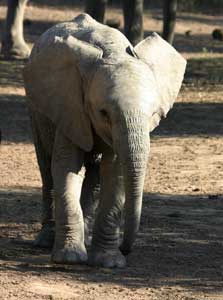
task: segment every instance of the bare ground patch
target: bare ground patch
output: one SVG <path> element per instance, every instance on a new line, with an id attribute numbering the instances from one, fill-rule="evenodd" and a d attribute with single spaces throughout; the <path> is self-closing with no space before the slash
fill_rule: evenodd
<path id="1" fill-rule="evenodd" d="M 142 299 L 161 300 L 174 299 L 195 300 L 208 299 L 212 300 L 223 299 L 223 198 L 222 171 L 223 165 L 223 103 L 222 72 L 223 66 L 222 43 L 213 41 L 210 36 L 212 29 L 218 25 L 223 16 L 215 17 L 191 14 L 181 14 L 177 24 L 176 47 L 182 51 L 189 60 L 184 85 L 178 100 L 168 117 L 152 135 L 151 156 L 145 184 L 142 223 L 134 251 L 129 257 L 129 266 L 124 270 L 97 269 L 86 266 L 58 266 L 50 263 L 50 252 L 33 246 L 32 241 L 40 226 L 41 185 L 30 130 L 21 74 L 23 62 L 8 62 L 0 61 L 0 125 L 3 139 L 0 152 L 0 299 Z M 40 33 L 56 22 L 71 18 L 79 12 L 79 8 L 68 8 L 29 6 L 26 13 L 33 23 L 25 29 L 26 38 L 31 45 Z M 160 11 L 145 11 L 145 26 L 147 32 L 161 29 Z M 121 9 L 114 9 L 108 12 L 108 17 L 121 17 Z M 0 20 L 4 17 L 5 7 L 0 5 Z M 185 36 L 185 30 L 192 30 L 191 38 Z"/>

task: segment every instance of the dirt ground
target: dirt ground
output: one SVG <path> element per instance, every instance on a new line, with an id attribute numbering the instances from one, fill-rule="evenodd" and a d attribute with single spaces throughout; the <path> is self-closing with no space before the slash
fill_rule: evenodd
<path id="1" fill-rule="evenodd" d="M 128 267 L 123 270 L 112 270 L 82 266 L 60 266 L 50 263 L 50 251 L 33 247 L 32 242 L 40 227 L 41 185 L 31 135 L 25 100 L 21 73 L 24 63 L 0 61 L 0 127 L 2 131 L 2 143 L 0 150 L 0 299 L 55 299 L 107 299 L 189 300 L 196 299 L 223 300 L 223 294 L 223 131 L 223 42 L 213 41 L 210 35 L 213 29 L 221 25 L 223 16 L 211 16 L 185 13 L 178 16 L 175 46 L 188 60 L 188 66 L 183 87 L 177 102 L 168 117 L 152 135 L 151 154 L 145 186 L 141 227 L 133 253 L 128 256 Z M 31 45 L 43 31 L 56 22 L 72 18 L 80 12 L 81 8 L 67 8 L 29 5 L 25 17 L 31 20 L 31 24 L 25 27 L 25 37 Z M 146 11 L 144 21 L 147 34 L 152 31 L 160 31 L 162 26 L 160 11 Z M 112 8 L 108 13 L 108 18 L 115 17 L 121 18 L 121 10 Z M 1 30 L 6 10 L 5 5 L 0 5 L 0 28 Z M 190 36 L 184 35 L 187 30 L 191 30 Z"/>

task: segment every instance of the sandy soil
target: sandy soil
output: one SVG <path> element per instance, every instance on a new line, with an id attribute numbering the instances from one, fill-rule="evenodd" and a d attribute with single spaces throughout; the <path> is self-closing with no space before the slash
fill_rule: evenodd
<path id="1" fill-rule="evenodd" d="M 177 102 L 168 117 L 152 135 L 151 155 L 145 184 L 142 223 L 134 251 L 128 258 L 128 267 L 123 270 L 112 270 L 82 266 L 58 266 L 50 263 L 50 251 L 33 247 L 32 242 L 40 226 L 41 183 L 32 142 L 21 74 L 24 62 L 10 62 L 0 61 L 0 127 L 2 131 L 2 142 L 0 153 L 0 299 L 106 299 L 191 300 L 193 299 L 223 300 L 223 191 L 222 177 L 223 165 L 223 86 L 223 43 L 212 40 L 210 34 L 214 28 L 219 26 L 223 17 L 189 14 L 179 14 L 175 46 L 188 58 L 188 67 L 183 87 Z M 25 16 L 33 22 L 25 28 L 26 39 L 31 44 L 38 38 L 39 34 L 56 22 L 71 18 L 78 13 L 81 9 L 29 6 Z M 159 11 L 145 11 L 145 24 L 146 34 L 152 31 L 161 29 L 161 16 Z M 108 12 L 108 17 L 117 17 L 121 19 L 121 10 L 113 9 Z M 5 7 L 0 5 L 0 26 L 5 15 Z M 191 30 L 191 36 L 185 36 L 186 30 Z"/>

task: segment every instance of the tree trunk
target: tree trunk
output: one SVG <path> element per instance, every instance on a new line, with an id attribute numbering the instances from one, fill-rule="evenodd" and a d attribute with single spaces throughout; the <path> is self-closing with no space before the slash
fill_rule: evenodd
<path id="1" fill-rule="evenodd" d="M 23 59 L 28 57 L 30 53 L 30 50 L 28 46 L 25 42 L 23 35 L 23 21 L 26 4 L 28 0 L 8 0 L 8 7 L 6 21 L 6 26 L 5 31 L 3 35 L 2 47 L 1 51 L 3 55 L 7 58 L 18 58 Z"/>
<path id="2" fill-rule="evenodd" d="M 143 38 L 144 33 L 143 30 L 143 7 L 144 1 L 142 0 L 123 0 L 123 4 L 124 24 L 124 31 L 126 36 L 133 45 L 135 45 L 140 42 Z"/>
<path id="3" fill-rule="evenodd" d="M 96 20 L 99 22 L 104 23 L 105 21 L 105 12 L 107 1 L 108 0 L 86 0 L 86 6 L 85 11 L 90 15 Z"/>
<path id="4" fill-rule="evenodd" d="M 176 20 L 177 8 L 177 0 L 162 0 L 164 1 L 163 8 L 163 38 L 172 45 L 174 38 L 174 32 Z"/>

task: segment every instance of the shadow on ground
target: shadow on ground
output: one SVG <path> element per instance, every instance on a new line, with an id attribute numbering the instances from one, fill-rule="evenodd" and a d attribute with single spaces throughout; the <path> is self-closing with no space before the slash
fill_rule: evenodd
<path id="1" fill-rule="evenodd" d="M 64 7 L 69 6 L 67 7 L 72 7 L 79 6 L 77 7 L 83 6 L 83 1 L 79 0 L 62 0 L 64 1 L 58 0 L 45 0 L 44 2 L 44 6 L 55 7 L 60 7 L 60 6 Z M 41 0 L 32 0 L 29 2 L 33 5 L 38 5 L 43 6 L 43 1 Z"/>
<path id="2" fill-rule="evenodd" d="M 211 18 L 206 15 L 210 13 L 210 17 L 213 14 L 215 16 L 219 14 L 219 10 L 214 13 L 212 9 L 212 11 L 207 11 L 207 7 L 206 6 L 206 11 L 199 11 L 199 9 L 197 9 L 197 14 L 195 9 L 194 13 L 190 11 L 189 12 L 183 11 L 183 13 L 180 13 L 180 9 L 178 9 L 177 19 L 177 23 L 179 21 L 183 21 L 188 23 L 188 27 L 189 26 L 193 23 L 200 23 L 201 25 L 205 24 L 209 24 L 217 27 L 222 25 L 221 17 Z M 154 19 L 162 21 L 163 19 L 162 9 L 158 9 L 154 6 L 153 8 L 149 9 L 148 8 L 148 12 L 151 12 L 151 14 Z M 213 9 L 213 4 L 211 6 Z M 201 14 L 203 13 L 204 15 Z"/>
<path id="3" fill-rule="evenodd" d="M 223 53 L 223 45 L 222 41 L 213 40 L 211 34 L 195 34 L 191 30 L 190 23 L 196 22 L 200 22 L 202 27 L 203 23 L 210 24 L 208 23 L 215 24 L 218 28 L 221 24 L 221 20 L 219 18 L 216 22 L 212 20 L 207 19 L 206 17 L 198 16 L 196 14 L 190 15 L 183 15 L 178 16 L 178 20 L 188 21 L 188 29 L 185 31 L 191 31 L 189 35 L 183 34 L 175 34 L 174 45 L 178 51 L 182 52 L 193 53 L 202 52 L 206 53 L 210 52 L 217 53 Z M 25 23 L 24 29 L 25 35 L 25 39 L 30 43 L 34 43 L 38 39 L 40 35 L 56 23 L 61 22 L 61 20 L 50 21 L 32 20 L 32 19 Z M 68 6 L 72 2 L 68 0 L 66 1 L 49 1 L 49 6 L 55 6 L 57 7 L 60 3 L 64 7 Z M 151 12 L 153 18 L 160 20 L 162 20 L 162 15 L 159 10 L 150 9 L 149 13 Z M 4 25 L 4 20 L 0 18 L 0 34 Z M 79 6 L 78 2 L 81 2 L 76 0 L 71 6 L 74 8 Z M 145 31 L 145 37 L 152 33 L 149 31 Z M 42 3 L 42 1 L 35 1 L 35 4 Z M 148 17 L 145 13 L 145 18 L 150 18 L 150 13 Z M 48 2 L 44 4 L 48 6 Z M 84 11 L 82 7 L 80 11 Z M 64 21 L 67 21 L 66 17 Z M 42 9 L 44 10 L 44 6 Z"/>
<path id="4" fill-rule="evenodd" d="M 83 4 L 83 1 L 79 0 L 62 0 L 64 1 L 58 0 L 45 0 L 44 2 L 41 0 L 30 0 L 28 4 L 33 5 L 43 6 L 56 7 L 63 7 L 70 6 L 68 7 L 78 6 L 78 7 Z M 7 1 L 6 0 L 2 0 L 1 3 L 2 5 L 6 5 L 7 3 Z"/>
<path id="5" fill-rule="evenodd" d="M 222 291 L 223 277 L 223 238 L 222 234 L 223 220 L 223 197 L 219 195 L 192 195 L 144 194 L 142 219 L 140 232 L 132 254 L 128 258 L 129 266 L 124 270 L 115 270 L 97 269 L 86 266 L 57 266 L 49 263 L 49 251 L 32 247 L 31 240 L 37 230 L 37 222 L 40 217 L 40 191 L 33 189 L 13 189 L 9 191 L 0 191 L 1 224 L 0 245 L 0 270 L 12 270 L 36 275 L 57 273 L 58 276 L 69 278 L 84 282 L 109 283 L 114 283 L 122 286 L 139 288 L 144 287 L 181 286 L 189 290 L 205 291 L 207 293 Z"/>
<path id="6" fill-rule="evenodd" d="M 0 59 L 0 86 L 2 87 L 9 86 L 14 88 L 15 87 L 23 87 L 23 78 L 22 73 L 24 66 L 25 62 L 23 61 L 11 61 L 3 60 L 1 56 Z"/>
<path id="7" fill-rule="evenodd" d="M 32 137 L 30 125 L 30 119 L 29 119 L 27 106 L 25 100 L 23 96 L 18 95 L 0 94 L 0 127 L 2 134 L 2 142 L 25 143 L 29 143 L 32 141 Z"/>
<path id="8" fill-rule="evenodd" d="M 222 53 L 223 51 L 223 45 L 222 41 L 213 40 L 213 39 L 210 32 L 210 34 L 195 34 L 192 32 L 190 36 L 186 36 L 182 34 L 177 34 L 175 35 L 174 46 L 179 52 L 196 53 L 200 52 L 207 53 Z M 187 30 L 190 30 L 189 26 Z"/>
<path id="9" fill-rule="evenodd" d="M 223 57 L 211 57 L 213 58 L 208 57 L 206 57 L 201 58 L 195 58 L 189 59 L 187 60 L 187 64 L 184 82 L 187 84 L 192 84 L 195 86 L 201 86 L 205 87 L 205 85 L 210 85 L 223 84 Z"/>
<path id="10" fill-rule="evenodd" d="M 194 34 L 192 31 L 191 34 L 187 37 L 185 32 L 185 34 L 180 34 L 176 33 L 175 36 L 173 46 L 178 50 L 176 51 L 187 53 L 202 53 L 206 54 L 211 53 L 222 53 L 223 51 L 223 43 L 222 41 L 214 40 L 211 35 L 211 33 L 209 34 Z M 145 31 L 144 34 L 145 39 L 148 36 L 152 34 L 152 31 Z M 190 30 L 190 28 L 188 25 L 188 30 Z M 160 31 L 159 34 L 161 35 Z"/>
<path id="11" fill-rule="evenodd" d="M 175 103 L 173 109 L 169 113 L 167 119 L 162 120 L 159 127 L 152 132 L 152 136 L 156 136 L 171 137 L 177 136 L 181 137 L 202 135 L 207 136 L 212 136 L 223 135 L 223 103 Z"/>

